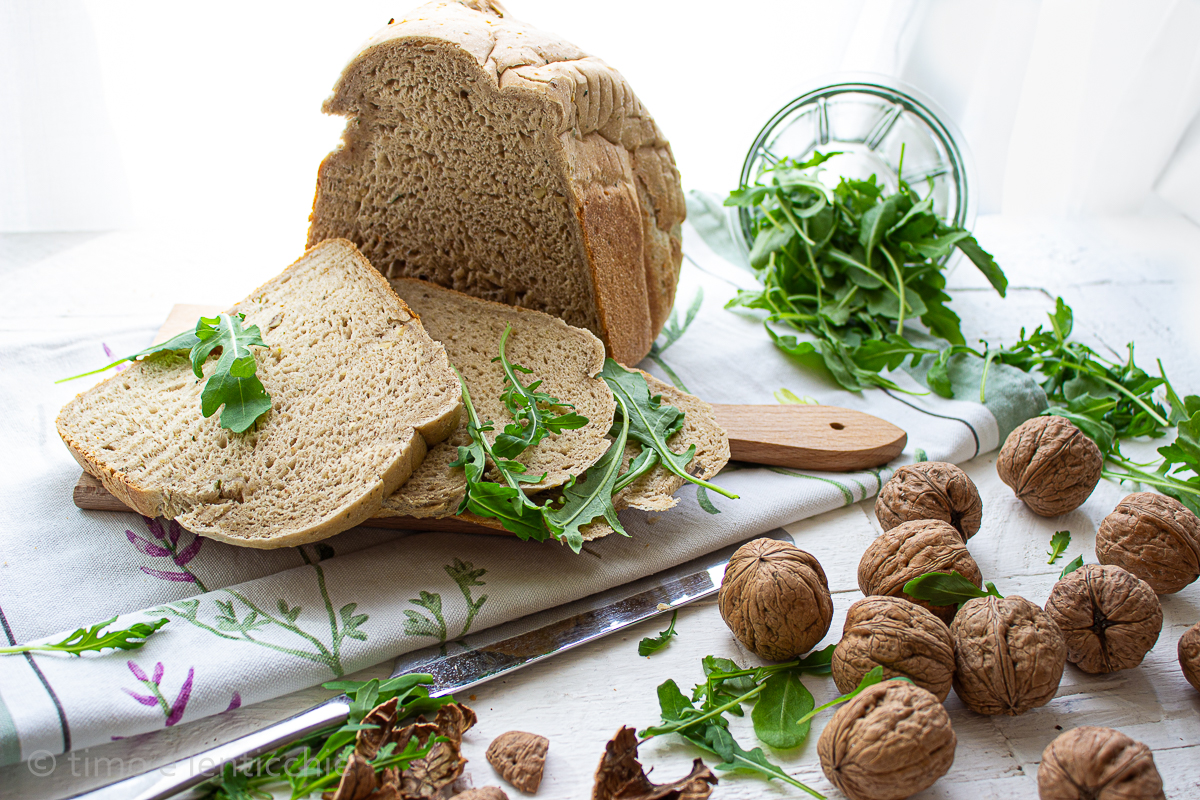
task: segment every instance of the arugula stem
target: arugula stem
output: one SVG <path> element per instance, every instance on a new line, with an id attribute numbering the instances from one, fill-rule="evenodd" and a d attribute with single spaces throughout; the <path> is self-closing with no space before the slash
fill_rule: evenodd
<path id="1" fill-rule="evenodd" d="M 884 246 L 882 244 L 877 245 L 891 266 L 895 275 L 898 289 L 897 297 L 899 302 L 899 318 L 897 324 L 897 334 L 903 336 L 904 323 L 906 316 L 906 301 L 905 286 L 902 274 L 900 268 Z"/>
<path id="2" fill-rule="evenodd" d="M 745 694 L 725 704 L 715 708 L 702 715 L 677 722 L 643 738 L 639 743 L 640 744 L 656 736 L 679 732 L 699 723 L 720 715 L 726 711 L 760 694 L 766 686 L 760 683 Z"/>

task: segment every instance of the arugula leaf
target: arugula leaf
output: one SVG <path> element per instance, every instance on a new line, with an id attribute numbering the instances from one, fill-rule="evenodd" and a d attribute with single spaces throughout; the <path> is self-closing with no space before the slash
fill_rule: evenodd
<path id="1" fill-rule="evenodd" d="M 168 623 L 170 619 L 164 618 L 147 623 L 136 623 L 128 628 L 105 632 L 104 629 L 117 620 L 115 616 L 107 620 L 87 628 L 79 628 L 60 642 L 41 645 L 19 645 L 0 648 L 0 654 L 16 654 L 34 651 L 63 652 L 80 657 L 85 652 L 92 651 L 99 652 L 106 649 L 135 650 L 141 648 L 149 637 Z"/>
<path id="2" fill-rule="evenodd" d="M 558 509 L 549 508 L 544 511 L 545 520 L 556 537 L 566 542 L 576 554 L 581 551 L 583 543 L 580 527 L 602 517 L 619 534 L 628 536 L 621 523 L 612 502 L 622 465 L 630 425 L 623 398 L 617 396 L 618 408 L 621 414 L 620 429 L 615 439 L 600 460 L 588 468 L 580 479 L 569 481 L 563 490 L 564 504 Z"/>
<path id="3" fill-rule="evenodd" d="M 600 375 L 619 399 L 623 414 L 629 422 L 628 435 L 656 452 L 661 465 L 683 479 L 732 499 L 738 499 L 736 495 L 714 484 L 693 477 L 685 469 L 694 456 L 695 446 L 691 444 L 685 453 L 679 454 L 669 449 L 666 441 L 683 426 L 684 413 L 673 406 L 661 404 L 661 396 L 651 397 L 648 385 L 642 373 L 625 369 L 613 359 L 607 359 Z"/>
<path id="4" fill-rule="evenodd" d="M 257 365 L 250 347 L 266 347 L 257 324 L 243 328 L 244 315 L 221 314 L 214 318 L 201 317 L 192 331 L 184 332 L 169 340 L 118 360 L 98 370 L 63 379 L 57 383 L 99 373 L 125 362 L 161 354 L 189 352 L 194 375 L 203 380 L 203 365 L 215 349 L 221 348 L 221 355 L 201 394 L 201 410 L 204 417 L 210 417 L 224 406 L 219 422 L 222 427 L 238 433 L 244 432 L 271 408 L 271 401 L 256 373 Z"/>
<path id="5" fill-rule="evenodd" d="M 561 407 L 571 409 L 575 408 L 537 389 L 543 381 L 537 380 L 526 386 L 520 382 L 517 373 L 531 374 L 531 369 L 513 364 L 507 359 L 505 347 L 512 328 L 507 324 L 500 340 L 498 357 L 492 360 L 500 363 L 505 375 L 505 388 L 502 394 L 502 399 L 514 422 L 506 425 L 502 433 L 497 436 L 492 446 L 493 454 L 502 459 L 513 459 L 530 447 L 537 445 L 548 433 L 581 428 L 589 422 L 586 418 L 573 411 L 563 414 L 547 414 L 546 408 Z"/>
<path id="6" fill-rule="evenodd" d="M 1050 556 L 1048 564 L 1052 565 L 1062 556 L 1066 549 L 1070 545 L 1071 535 L 1069 531 L 1057 531 L 1052 536 L 1050 541 L 1051 549 L 1047 554 Z"/>
<path id="7" fill-rule="evenodd" d="M 1080 555 L 1066 565 L 1061 572 L 1059 578 L 1061 580 L 1071 573 L 1077 570 L 1083 566 L 1083 556 Z"/>
<path id="8" fill-rule="evenodd" d="M 764 687 L 755 704 L 751 716 L 757 738 L 775 749 L 790 749 L 800 746 L 805 740 L 809 732 L 809 723 L 797 724 L 797 721 L 813 709 L 815 699 L 801 681 L 798 672 L 786 671 L 773 674 L 764 681 Z"/>
<path id="9" fill-rule="evenodd" d="M 905 583 L 903 589 L 904 593 L 938 606 L 961 605 L 971 599 L 981 597 L 993 596 L 1001 598 L 994 584 L 990 582 L 986 583 L 986 592 L 956 571 L 948 573 L 933 572 L 924 574 Z"/>
<path id="10" fill-rule="evenodd" d="M 674 611 L 668 628 L 660 633 L 657 637 L 648 637 L 644 638 L 639 642 L 638 651 L 639 656 L 646 657 L 665 647 L 669 640 L 676 635 L 675 627 L 678 611 Z"/>

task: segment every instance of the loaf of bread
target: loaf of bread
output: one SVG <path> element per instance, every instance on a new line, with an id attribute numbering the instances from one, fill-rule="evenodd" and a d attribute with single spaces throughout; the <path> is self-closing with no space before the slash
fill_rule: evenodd
<path id="1" fill-rule="evenodd" d="M 546 474 L 545 480 L 528 486 L 528 491 L 549 494 L 572 477 L 578 477 L 606 452 L 612 441 L 607 435 L 613 423 L 616 402 L 604 381 L 595 377 L 604 364 L 603 346 L 587 331 L 572 327 L 544 313 L 481 300 L 417 280 L 393 279 L 390 285 L 421 318 L 429 334 L 444 345 L 451 361 L 461 372 L 480 418 L 494 422 L 496 431 L 485 435 L 491 440 L 512 419 L 500 399 L 504 381 L 500 365 L 493 362 L 504 327 L 513 326 L 506 352 L 511 362 L 534 370 L 522 380 L 543 380 L 540 390 L 571 404 L 590 421 L 584 428 L 552 434 L 520 457 L 530 475 Z M 446 517 L 454 515 L 465 492 L 464 470 L 448 466 L 457 458 L 457 446 L 470 444 L 464 418 L 452 436 L 432 449 L 423 464 L 398 491 L 386 499 L 378 516 Z M 708 404 L 643 372 L 652 394 L 685 412 L 684 427 L 667 442 L 678 453 L 695 444 L 697 448 L 689 472 L 705 480 L 718 473 L 730 459 L 729 442 Z M 673 495 L 683 485 L 683 479 L 657 466 L 614 497 L 614 507 L 664 511 L 679 502 Z M 581 528 L 587 541 L 613 532 L 602 519 Z M 498 521 L 465 514 L 468 521 L 499 529 Z M 625 468 L 641 447 L 632 442 L 626 448 Z"/>
<path id="2" fill-rule="evenodd" d="M 342 144 L 320 165 L 308 244 L 332 237 L 351 239 L 386 276 L 420 278 L 482 298 L 544 311 L 598 335 L 613 358 L 630 365 L 646 356 L 672 307 L 681 259 L 681 227 L 686 207 L 669 143 L 623 77 L 605 63 L 561 39 L 512 19 L 498 3 L 485 0 L 428 3 L 374 35 L 350 62 L 325 104 L 325 112 L 348 117 Z"/>
<path id="3" fill-rule="evenodd" d="M 371 517 L 420 464 L 430 446 L 442 441 L 457 427 L 461 408 L 461 389 L 442 346 L 428 337 L 419 320 L 349 241 L 324 241 L 228 312 L 245 314 L 244 326 L 258 325 L 267 348 L 253 348 L 258 375 L 271 399 L 271 409 L 242 435 L 219 427 L 218 416 L 202 417 L 200 399 L 203 383 L 193 376 L 189 359 L 174 354 L 143 359 L 72 400 L 56 421 L 60 435 L 80 465 L 124 503 L 145 516 L 175 518 L 186 530 L 234 544 L 263 548 L 297 545 L 334 535 Z M 205 366 L 206 380 L 218 360 L 210 357 Z"/>

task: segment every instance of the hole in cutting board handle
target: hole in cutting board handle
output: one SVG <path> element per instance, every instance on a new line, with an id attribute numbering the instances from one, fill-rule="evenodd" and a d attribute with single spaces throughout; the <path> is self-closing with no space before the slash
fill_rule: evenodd
<path id="1" fill-rule="evenodd" d="M 836 422 L 830 422 L 830 427 L 835 430 L 842 430 L 846 427 L 842 423 Z"/>

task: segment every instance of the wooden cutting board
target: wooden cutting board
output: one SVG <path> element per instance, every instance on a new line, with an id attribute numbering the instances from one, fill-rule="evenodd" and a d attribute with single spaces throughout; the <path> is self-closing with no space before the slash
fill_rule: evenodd
<path id="1" fill-rule="evenodd" d="M 824 471 L 851 471 L 883 466 L 899 455 L 907 441 L 907 434 L 895 425 L 863 412 L 822 405 L 714 405 L 715 417 L 729 437 L 732 460 L 774 466 Z M 436 531 L 506 533 L 455 518 L 421 519 L 408 517 L 379 517 L 362 524 L 371 527 Z M 127 507 L 105 489 L 97 478 L 83 472 L 73 491 L 74 505 L 86 510 L 129 511 Z M 199 316 L 214 316 L 223 309 L 214 306 L 176 305 L 154 339 L 157 344 L 193 326 Z"/>

